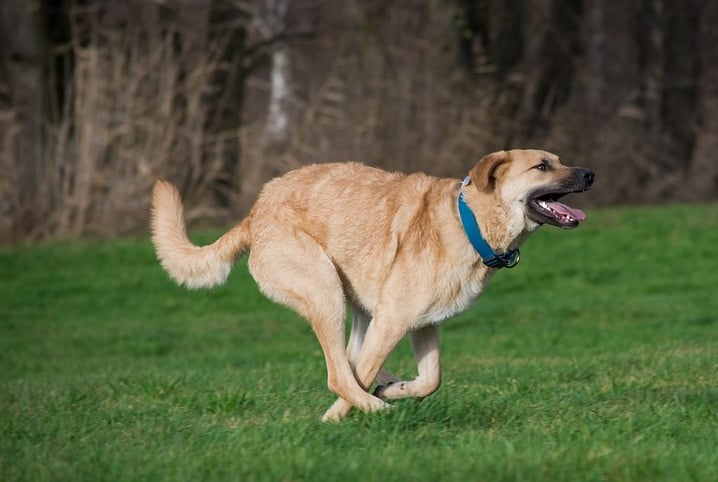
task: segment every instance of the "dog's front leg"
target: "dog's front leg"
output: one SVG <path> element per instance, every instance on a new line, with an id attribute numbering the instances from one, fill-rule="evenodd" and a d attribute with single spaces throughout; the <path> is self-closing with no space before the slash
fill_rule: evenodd
<path id="1" fill-rule="evenodd" d="M 439 327 L 435 325 L 430 325 L 410 333 L 411 343 L 418 370 L 418 375 L 413 381 L 397 381 L 382 385 L 375 390 L 374 395 L 386 400 L 398 399 L 408 397 L 424 397 L 433 393 L 440 387 L 441 379 L 439 348 Z"/>
<path id="2" fill-rule="evenodd" d="M 349 340 L 347 347 L 347 353 L 352 369 L 355 369 L 356 365 L 364 340 L 365 336 L 371 320 L 371 315 L 360 307 L 353 304 L 351 305 L 352 317 L 352 322 Z M 382 368 L 377 375 L 375 382 L 379 385 L 384 385 L 401 381 L 400 378 L 384 368 Z"/>

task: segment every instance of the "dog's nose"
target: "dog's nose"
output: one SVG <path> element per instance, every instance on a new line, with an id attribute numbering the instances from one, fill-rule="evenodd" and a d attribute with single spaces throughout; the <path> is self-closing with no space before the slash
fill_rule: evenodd
<path id="1" fill-rule="evenodd" d="M 584 179 L 586 183 L 590 186 L 594 182 L 595 174 L 592 170 L 588 169 L 582 168 L 579 171 L 579 176 Z"/>

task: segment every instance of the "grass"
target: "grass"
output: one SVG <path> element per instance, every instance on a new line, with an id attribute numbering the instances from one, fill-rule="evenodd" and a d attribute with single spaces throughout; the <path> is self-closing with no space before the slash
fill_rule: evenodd
<path id="1" fill-rule="evenodd" d="M 189 480 L 380 481 L 403 480 L 699 481 L 718 480 L 718 205 L 594 210 L 581 228 L 569 233 L 544 227 L 522 249 L 523 261 L 516 269 L 499 273 L 476 307 L 442 327 L 443 387 L 429 399 L 397 402 L 391 412 L 369 415 L 355 413 L 341 424 L 321 424 L 317 420 L 334 398 L 326 389 L 323 357 L 309 327 L 295 315 L 260 296 L 242 261 L 224 288 L 193 293 L 174 286 L 157 265 L 147 239 L 109 242 L 55 243 L 2 249 L 0 262 L 0 480 L 40 480 Z M 407 343 L 403 343 L 388 366 L 408 378 L 415 372 Z"/>

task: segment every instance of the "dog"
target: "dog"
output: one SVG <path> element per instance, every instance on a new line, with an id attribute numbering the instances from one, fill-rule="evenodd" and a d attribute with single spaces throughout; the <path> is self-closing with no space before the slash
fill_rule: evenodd
<path id="1" fill-rule="evenodd" d="M 502 267 L 512 267 L 518 262 L 519 246 L 543 223 L 570 230 L 586 218 L 584 212 L 558 201 L 564 195 L 588 190 L 594 182 L 594 171 L 564 166 L 555 154 L 539 150 L 512 150 L 492 153 L 482 158 L 463 181 L 420 174 L 391 173 L 355 162 L 316 164 L 296 169 L 266 183 L 246 218 L 209 246 L 193 246 L 186 234 L 182 202 L 176 187 L 165 181 L 156 181 L 152 197 L 152 240 L 162 266 L 175 281 L 192 289 L 223 284 L 237 259 L 249 250 L 248 267 L 260 290 L 269 298 L 291 308 L 309 321 L 325 355 L 328 388 L 340 398 L 323 414 L 322 420 L 340 421 L 354 406 L 366 413 L 389 408 L 388 401 L 409 397 L 426 397 L 440 387 L 439 326 L 445 320 L 471 307 L 494 274 Z M 382 368 L 390 353 L 408 333 L 419 375 L 406 382 Z M 348 304 L 353 314 L 349 341 L 345 348 L 345 318 Z"/>

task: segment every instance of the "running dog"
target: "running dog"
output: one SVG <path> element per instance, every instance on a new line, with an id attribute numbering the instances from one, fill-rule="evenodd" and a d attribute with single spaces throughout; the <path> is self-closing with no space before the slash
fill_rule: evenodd
<path id="1" fill-rule="evenodd" d="M 271 299 L 293 309 L 309 321 L 322 348 L 326 363 L 329 389 L 340 398 L 324 413 L 323 420 L 340 420 L 354 407 L 370 412 L 389 407 L 387 401 L 407 397 L 426 397 L 440 386 L 439 327 L 444 320 L 471 307 L 498 269 L 517 264 L 520 244 L 543 223 L 570 230 L 586 218 L 584 212 L 558 201 L 565 194 L 589 190 L 595 177 L 590 169 L 565 167 L 555 154 L 538 150 L 510 150 L 485 155 L 463 181 L 426 175 L 391 173 L 355 162 L 318 164 L 296 169 L 266 183 L 247 217 L 212 244 L 201 247 L 191 244 L 186 234 L 182 202 L 175 186 L 162 180 L 154 185 L 152 204 L 152 238 L 160 263 L 175 281 L 192 289 L 223 284 L 237 259 L 249 250 L 248 266 L 261 291 Z M 402 381 L 382 367 L 399 341 L 409 335 L 419 374 L 414 380 Z M 350 337 L 345 347 L 345 318 L 348 304 L 353 315 Z"/>

